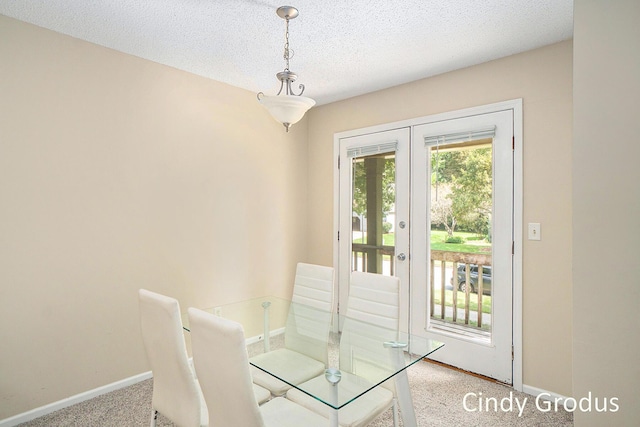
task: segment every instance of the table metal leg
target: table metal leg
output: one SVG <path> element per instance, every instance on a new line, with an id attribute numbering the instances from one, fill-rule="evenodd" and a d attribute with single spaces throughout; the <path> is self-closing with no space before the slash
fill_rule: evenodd
<path id="1" fill-rule="evenodd" d="M 407 372 L 406 369 L 395 376 L 395 382 L 399 408 L 402 415 L 403 427 L 417 427 L 417 422 L 408 380 Z"/>
<path id="2" fill-rule="evenodd" d="M 332 397 L 334 405 L 338 406 L 338 386 L 337 386 L 341 379 L 341 373 L 338 369 L 334 368 L 329 368 L 325 370 L 325 377 L 330 384 L 332 384 Z M 339 427 L 339 413 L 338 409 L 333 409 L 331 413 L 330 420 L 330 427 Z"/>
<path id="3" fill-rule="evenodd" d="M 404 368 L 404 349 L 408 346 L 405 342 L 389 341 L 382 344 L 392 352 L 391 356 L 394 361 L 396 369 L 401 371 L 396 374 L 394 378 L 396 389 L 398 404 L 402 417 L 404 427 L 417 427 L 417 422 L 415 412 L 413 405 L 408 379 L 407 372 Z M 394 425 L 397 425 L 397 418 L 394 412 Z"/>
<path id="4" fill-rule="evenodd" d="M 269 308 L 272 302 L 266 301 L 262 303 L 264 320 L 263 318 L 264 334 L 264 351 L 265 353 L 270 351 L 270 331 L 269 318 L 270 320 L 269 312 Z"/>
<path id="5" fill-rule="evenodd" d="M 331 414 L 330 421 L 330 427 L 339 427 L 339 418 L 338 411 L 337 409 L 333 409 Z"/>

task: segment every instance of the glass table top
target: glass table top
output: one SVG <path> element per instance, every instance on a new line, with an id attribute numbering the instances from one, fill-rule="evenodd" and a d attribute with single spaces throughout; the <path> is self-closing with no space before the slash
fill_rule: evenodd
<path id="1" fill-rule="evenodd" d="M 399 375 L 406 375 L 405 370 L 443 346 L 441 342 L 399 331 L 396 323 L 382 316 L 369 317 L 351 313 L 350 317 L 339 315 L 304 304 L 277 297 L 263 297 L 237 303 L 208 308 L 207 312 L 239 322 L 244 329 L 250 363 L 252 367 L 282 381 L 292 387 L 335 409 L 339 409 L 389 380 Z M 320 362 L 322 368 L 313 379 L 300 382 L 300 373 L 317 366 Z M 188 319 L 185 313 L 183 320 L 184 330 L 189 330 Z M 341 325 L 340 333 L 334 325 Z M 298 353 L 312 357 L 298 357 Z"/>

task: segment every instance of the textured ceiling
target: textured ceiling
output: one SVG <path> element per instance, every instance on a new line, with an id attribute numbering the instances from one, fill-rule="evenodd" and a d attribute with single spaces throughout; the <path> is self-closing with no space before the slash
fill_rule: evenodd
<path id="1" fill-rule="evenodd" d="M 573 33 L 573 0 L 358 0 L 340 1 L 296 0 L 290 3 L 265 0 L 1 0 L 0 7 L 1 14 L 120 51 L 253 91 L 275 94 L 279 86 L 274 74 L 284 69 L 283 51 L 285 22 L 274 13 L 278 6 L 290 4 L 298 8 L 301 15 L 290 23 L 290 47 L 295 52 L 289 68 L 300 76 L 296 83 L 306 84 L 306 95 L 323 104 L 499 58 L 571 38 Z"/>

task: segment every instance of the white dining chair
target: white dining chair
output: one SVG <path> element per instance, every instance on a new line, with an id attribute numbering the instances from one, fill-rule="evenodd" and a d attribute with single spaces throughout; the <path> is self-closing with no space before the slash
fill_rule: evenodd
<path id="1" fill-rule="evenodd" d="M 184 427 L 191 427 L 208 426 L 208 413 L 197 381 L 194 376 L 189 363 L 184 338 L 179 304 L 176 299 L 140 288 L 139 293 L 140 324 L 144 346 L 153 376 L 153 385 L 151 427 L 155 426 L 158 412 L 179 426 Z"/>
<path id="2" fill-rule="evenodd" d="M 243 328 L 239 323 L 219 317 L 195 308 L 189 308 L 188 313 L 192 337 L 193 361 L 208 408 L 210 421 L 213 426 L 235 427 L 327 427 L 328 419 L 282 397 L 276 397 L 259 406 L 252 391 L 252 381 Z"/>
<path id="3" fill-rule="evenodd" d="M 328 344 L 332 318 L 334 277 L 334 268 L 325 266 L 302 263 L 297 263 L 292 299 L 287 317 L 284 334 L 284 347 L 252 357 L 250 360 L 276 374 L 286 368 L 288 381 L 294 384 L 302 383 L 323 373 L 328 363 Z M 275 396 L 283 396 L 291 386 L 253 366 L 251 372 L 254 383 L 266 388 Z M 295 376 L 290 375 L 295 372 Z"/>
<path id="4" fill-rule="evenodd" d="M 362 272 L 352 272 L 347 307 L 340 340 L 339 357 L 339 365 L 342 376 L 339 385 L 342 390 L 363 390 L 362 384 L 379 379 L 381 370 L 386 373 L 395 368 L 397 355 L 392 352 L 402 349 L 392 349 L 386 347 L 381 343 L 397 341 L 399 337 L 399 291 L 400 283 L 398 277 Z M 392 407 L 394 426 L 398 426 L 398 397 L 395 380 L 389 380 L 341 408 L 338 412 L 339 425 L 343 427 L 361 427 L 369 424 L 385 411 Z M 286 394 L 287 398 L 329 418 L 334 409 L 314 399 L 299 390 L 291 389 Z M 402 409 L 407 408 L 403 418 L 405 426 L 416 425 L 409 390 L 404 388 L 400 394 L 403 400 Z M 326 388 L 326 377 L 322 375 L 300 385 L 300 387 L 313 392 Z"/>

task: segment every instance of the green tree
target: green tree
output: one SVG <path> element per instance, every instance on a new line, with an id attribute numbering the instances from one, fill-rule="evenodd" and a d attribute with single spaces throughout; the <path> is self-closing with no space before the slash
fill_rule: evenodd
<path id="1" fill-rule="evenodd" d="M 353 203 L 352 208 L 353 212 L 359 216 L 366 216 L 367 180 L 365 162 L 365 158 L 357 158 L 354 162 L 352 171 L 353 175 Z M 382 175 L 382 207 L 384 216 L 395 210 L 395 159 L 392 157 L 385 157 L 384 167 Z"/>
<path id="2" fill-rule="evenodd" d="M 471 149 L 466 148 L 453 151 L 432 152 L 432 183 L 435 192 L 439 191 L 445 199 L 432 200 L 434 222 L 445 226 L 451 237 L 456 226 L 467 231 L 488 235 L 492 205 L 492 155 L 490 146 Z"/>

